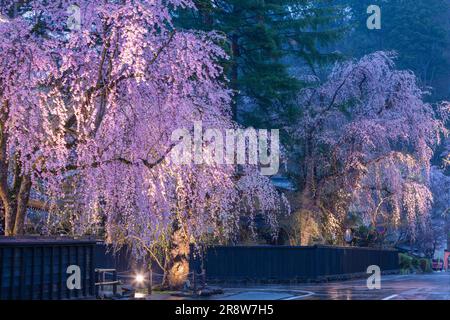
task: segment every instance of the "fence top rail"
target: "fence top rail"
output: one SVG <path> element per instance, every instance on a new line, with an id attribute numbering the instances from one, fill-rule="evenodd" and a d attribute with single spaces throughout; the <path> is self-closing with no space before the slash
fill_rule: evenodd
<path id="1" fill-rule="evenodd" d="M 78 239 L 66 237 L 10 237 L 0 236 L 0 246 L 30 246 L 53 245 L 95 245 L 96 243 L 95 239 L 83 238 Z"/>
<path id="2" fill-rule="evenodd" d="M 215 249 L 231 249 L 229 250 L 236 249 L 299 249 L 303 250 L 307 249 L 335 249 L 358 250 L 381 251 L 398 252 L 398 250 L 391 248 L 383 248 L 361 247 L 339 246 L 322 245 L 304 246 L 277 245 L 235 245 L 231 246 L 221 245 L 216 246 L 211 246 L 208 248 Z"/>

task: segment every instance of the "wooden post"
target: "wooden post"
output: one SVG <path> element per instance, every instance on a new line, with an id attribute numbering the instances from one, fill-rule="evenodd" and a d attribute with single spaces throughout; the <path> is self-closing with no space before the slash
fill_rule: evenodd
<path id="1" fill-rule="evenodd" d="M 105 291 L 104 286 L 105 281 L 106 283 L 106 272 L 102 271 L 102 280 L 101 291 L 103 292 Z"/>
<path id="2" fill-rule="evenodd" d="M 194 267 L 193 274 L 193 291 L 195 295 L 197 291 L 197 284 L 196 271 Z"/>
<path id="3" fill-rule="evenodd" d="M 149 265 L 149 269 L 148 276 L 149 274 L 148 278 L 149 276 L 148 283 L 148 295 L 151 295 L 152 293 L 153 282 L 152 267 L 152 261 L 150 257 Z"/>
<path id="4" fill-rule="evenodd" d="M 94 283 L 95 289 L 95 294 L 96 298 L 98 298 L 100 293 L 100 287 L 96 284 L 100 282 L 100 275 L 98 271 L 96 269 L 95 271 L 95 279 Z"/>
<path id="5" fill-rule="evenodd" d="M 206 286 L 206 272 L 203 268 L 202 270 L 202 281 L 203 279 L 202 288 L 204 289 Z"/>
<path id="6" fill-rule="evenodd" d="M 113 283 L 114 281 L 113 288 L 113 295 L 116 296 L 117 294 L 117 281 L 118 279 L 117 274 L 117 270 L 114 270 L 113 273 Z"/>

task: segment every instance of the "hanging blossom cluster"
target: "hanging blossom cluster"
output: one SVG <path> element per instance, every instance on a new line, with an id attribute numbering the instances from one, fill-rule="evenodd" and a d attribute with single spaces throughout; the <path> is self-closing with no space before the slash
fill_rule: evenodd
<path id="1" fill-rule="evenodd" d="M 349 213 L 358 214 L 366 225 L 386 224 L 397 227 L 406 225 L 410 235 L 414 237 L 417 227 L 426 223 L 432 202 L 432 194 L 430 190 L 430 161 L 433 154 L 433 147 L 440 142 L 441 135 L 445 133 L 444 119 L 439 117 L 433 106 L 423 102 L 422 98 L 425 93 L 419 89 L 415 76 L 411 72 L 395 70 L 392 53 L 376 52 L 359 60 L 337 65 L 329 77 L 327 82 L 318 87 L 305 89 L 299 97 L 299 105 L 303 109 L 304 117 L 292 131 L 302 142 L 302 150 L 305 161 L 305 194 L 312 199 L 310 203 L 312 208 L 323 213 L 326 221 L 334 224 L 327 227 L 334 234 L 340 233 L 346 228 L 345 224 Z"/>
<path id="2" fill-rule="evenodd" d="M 275 227 L 276 219 L 282 200 L 267 178 L 258 176 L 256 168 L 247 168 L 242 179 L 236 179 L 235 168 L 221 165 L 178 165 L 171 163 L 168 156 L 174 146 L 170 138 L 173 131 L 180 128 L 192 129 L 194 121 L 201 120 L 205 126 L 224 129 L 234 127 L 230 114 L 231 93 L 222 82 L 223 74 L 218 62 L 227 56 L 216 43 L 223 39 L 215 33 L 175 30 L 171 22 L 171 11 L 181 7 L 193 7 L 191 0 L 83 1 L 30 1 L 18 8 L 13 1 L 4 1 L 1 13 L 9 17 L 5 23 L 0 23 L 0 98 L 4 120 L 3 134 L 7 136 L 7 157 L 20 157 L 22 175 L 30 175 L 34 186 L 43 186 L 53 209 L 60 212 L 62 207 L 66 209 L 71 226 L 76 233 L 104 229 L 108 238 L 117 243 L 128 242 L 149 246 L 167 236 L 175 219 L 182 221 L 191 238 L 198 241 L 206 235 L 233 235 L 243 208 L 250 206 L 252 215 L 264 212 L 270 224 Z M 72 4 L 80 8 L 80 25 L 73 30 L 67 27 Z M 60 214 L 49 215 L 49 230 L 63 218 Z"/>

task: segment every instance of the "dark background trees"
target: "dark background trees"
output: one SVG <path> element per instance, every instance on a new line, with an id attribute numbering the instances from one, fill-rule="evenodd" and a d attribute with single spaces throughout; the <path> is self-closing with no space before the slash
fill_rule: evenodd
<path id="1" fill-rule="evenodd" d="M 269 128 L 281 123 L 292 121 L 298 111 L 293 102 L 299 90 L 308 80 L 304 75 L 314 74 L 316 66 L 324 65 L 334 61 L 339 57 L 331 46 L 343 35 L 343 12 L 329 0 L 220 0 L 216 1 L 195 0 L 198 11 L 186 10 L 179 18 L 178 23 L 183 27 L 209 31 L 215 30 L 224 34 L 227 40 L 224 45 L 227 49 L 231 59 L 223 63 L 231 86 L 235 93 L 233 111 L 233 117 L 243 125 Z M 306 71 L 297 71 L 300 64 Z"/>
<path id="2" fill-rule="evenodd" d="M 306 87 L 315 88 L 324 82 L 335 63 L 344 60 L 357 59 L 377 51 L 396 51 L 395 65 L 398 70 L 410 70 L 416 75 L 419 87 L 430 94 L 423 96 L 424 102 L 436 103 L 450 98 L 450 12 L 450 3 L 444 0 L 336 0 L 332 1 L 288 0 L 259 1 L 255 0 L 225 0 L 219 1 L 195 0 L 198 11 L 186 10 L 179 16 L 177 22 L 181 27 L 205 30 L 216 30 L 225 36 L 224 46 L 230 55 L 230 60 L 222 62 L 231 86 L 235 93 L 233 104 L 234 119 L 243 125 L 267 128 L 286 128 L 304 118 L 306 109 L 299 104 L 298 94 Z M 292 178 L 301 192 L 304 182 L 296 164 L 304 162 L 302 155 L 304 151 L 292 136 L 282 131 L 282 138 L 291 164 L 286 174 Z M 380 30 L 369 30 L 366 25 L 369 5 L 380 5 L 382 26 Z M 437 152 L 432 164 L 442 163 L 442 157 Z M 430 225 L 440 225 L 434 219 Z M 441 232 L 435 229 L 434 234 Z"/>
<path id="3" fill-rule="evenodd" d="M 422 86 L 431 87 L 431 94 L 428 100 L 433 101 L 448 99 L 450 95 L 450 57 L 449 53 L 450 45 L 450 3 L 445 0 L 340 0 L 336 2 L 347 8 L 346 12 L 351 28 L 344 41 L 339 45 L 340 49 L 345 56 L 358 58 L 375 51 L 394 51 L 398 53 L 397 62 L 399 68 L 412 70 L 421 82 Z M 366 26 L 367 16 L 367 9 L 369 5 L 378 5 L 381 9 L 381 17 L 382 25 L 380 30 L 369 30 Z"/>

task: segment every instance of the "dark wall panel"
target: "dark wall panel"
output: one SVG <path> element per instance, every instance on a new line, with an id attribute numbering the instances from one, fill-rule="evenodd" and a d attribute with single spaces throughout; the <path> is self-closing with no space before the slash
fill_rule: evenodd
<path id="1" fill-rule="evenodd" d="M 43 238 L 29 239 L 0 238 L 0 300 L 32 300 L 37 299 L 48 300 L 82 298 L 89 298 L 94 296 L 94 270 L 95 266 L 94 255 L 95 241 L 59 239 L 47 239 Z M 76 265 L 80 267 L 81 273 L 81 289 L 68 290 L 67 285 L 68 274 L 66 269 L 71 265 Z"/>
<path id="2" fill-rule="evenodd" d="M 220 246 L 207 249 L 204 258 L 203 263 L 208 279 L 225 280 L 312 280 L 324 277 L 364 273 L 370 265 L 378 265 L 382 271 L 394 271 L 399 269 L 398 258 L 398 252 L 394 250 L 383 250 L 368 248 L 315 246 L 309 247 L 269 246 Z M 192 265 L 198 269 L 199 261 L 192 261 Z"/>

